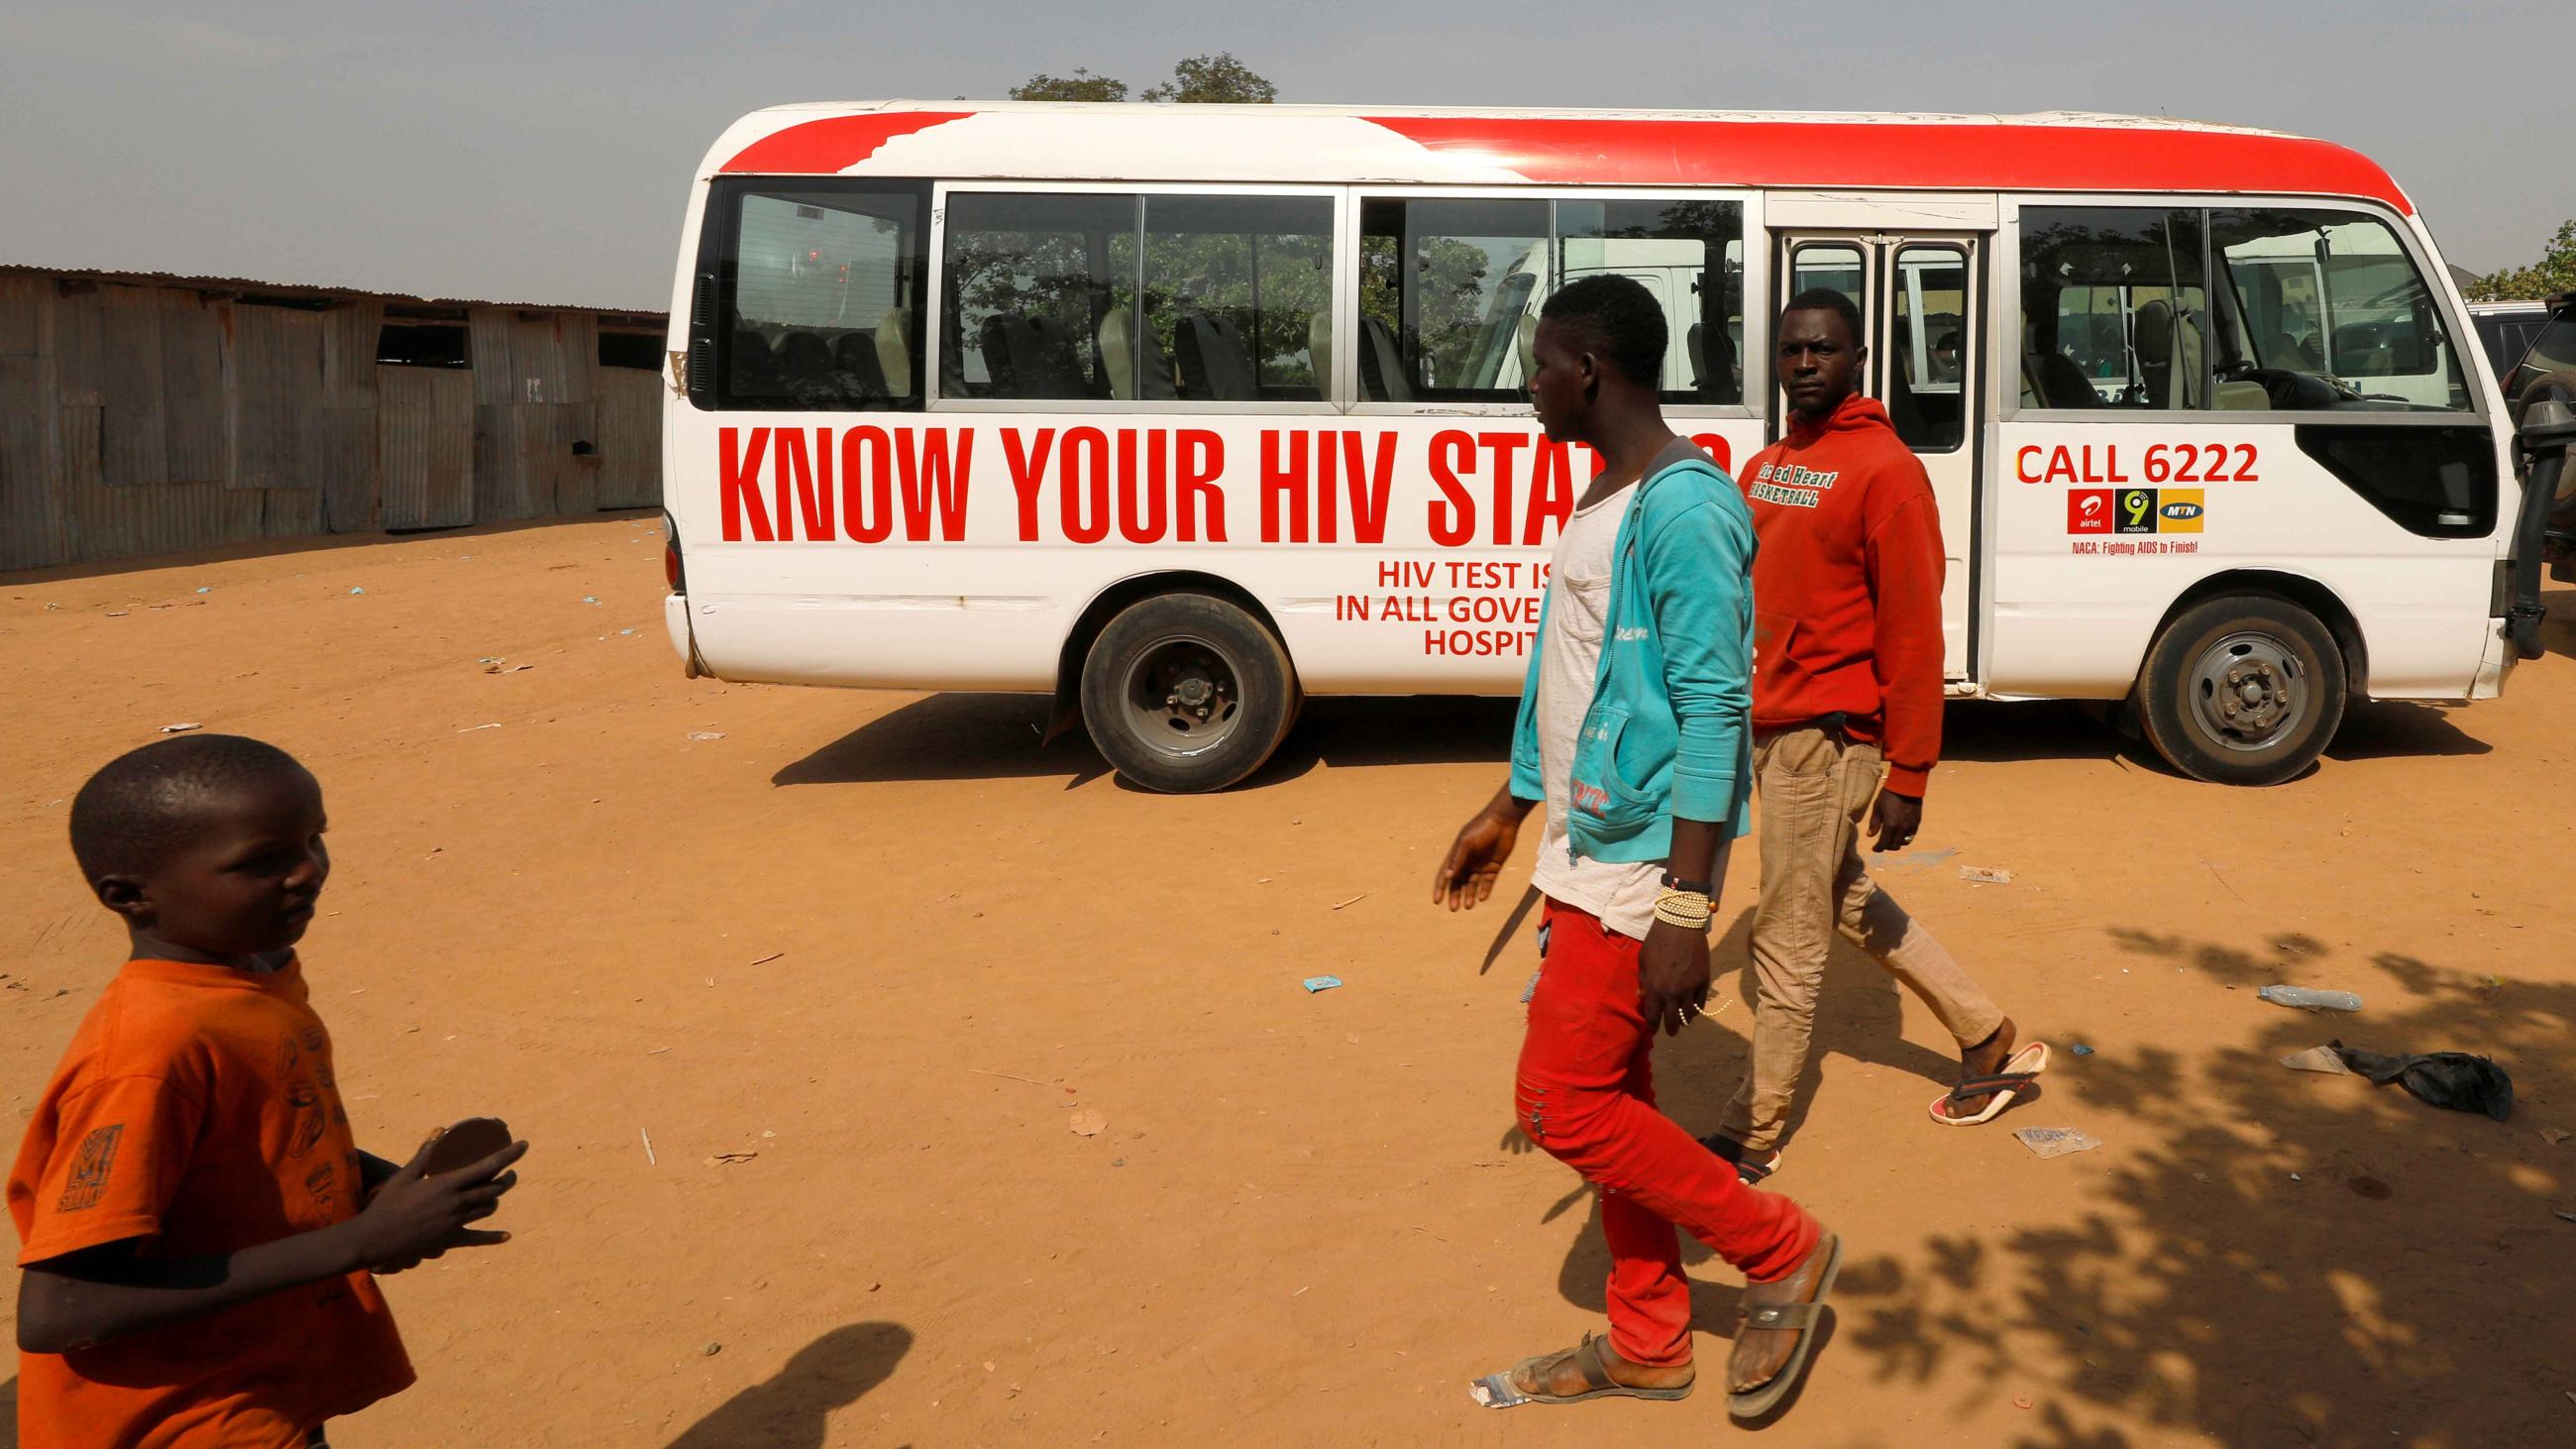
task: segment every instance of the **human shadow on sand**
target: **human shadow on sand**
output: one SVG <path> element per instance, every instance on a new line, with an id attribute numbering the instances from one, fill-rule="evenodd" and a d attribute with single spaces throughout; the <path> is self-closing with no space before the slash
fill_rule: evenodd
<path id="1" fill-rule="evenodd" d="M 671 1441 L 667 1449 L 823 1449 L 829 1417 L 883 1383 L 914 1344 L 910 1329 L 893 1322 L 871 1321 L 846 1325 L 828 1332 L 800 1351 L 773 1377 L 740 1392 Z"/>

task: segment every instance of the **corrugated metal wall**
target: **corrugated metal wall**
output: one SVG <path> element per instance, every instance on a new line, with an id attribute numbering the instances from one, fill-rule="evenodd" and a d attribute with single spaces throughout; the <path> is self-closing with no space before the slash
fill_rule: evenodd
<path id="1" fill-rule="evenodd" d="M 279 538 L 526 519 L 659 504 L 660 373 L 599 365 L 596 314 L 488 306 L 468 309 L 472 369 L 379 364 L 375 357 L 386 304 L 368 296 L 334 296 L 324 308 L 269 305 L 180 285 L 131 285 L 33 273 L 0 273 L 0 571 L 110 560 Z"/>

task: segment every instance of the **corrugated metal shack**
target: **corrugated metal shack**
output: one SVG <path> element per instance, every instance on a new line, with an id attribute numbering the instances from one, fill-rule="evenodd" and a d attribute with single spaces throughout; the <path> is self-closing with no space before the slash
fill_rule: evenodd
<path id="1" fill-rule="evenodd" d="M 232 279 L 0 266 L 0 571 L 89 562 L 321 534 L 414 529 L 658 505 L 664 319 L 659 314 L 497 304 Z"/>

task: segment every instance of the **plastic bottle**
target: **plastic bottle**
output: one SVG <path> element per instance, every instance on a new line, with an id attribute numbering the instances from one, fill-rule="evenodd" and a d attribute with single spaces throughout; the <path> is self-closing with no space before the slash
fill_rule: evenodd
<path id="1" fill-rule="evenodd" d="M 2352 992 L 2320 990 L 2276 984 L 2262 988 L 2257 995 L 2263 1000 L 2287 1007 L 2318 1008 L 2346 1011 L 2357 1011 L 2362 1007 L 2361 999 Z"/>

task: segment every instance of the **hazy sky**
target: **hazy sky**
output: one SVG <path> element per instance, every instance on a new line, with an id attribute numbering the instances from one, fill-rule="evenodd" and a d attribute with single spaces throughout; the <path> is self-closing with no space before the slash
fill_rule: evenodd
<path id="1" fill-rule="evenodd" d="M 691 172 L 723 125 L 745 111 L 782 101 L 998 95 L 1034 72 L 1088 67 L 1144 87 L 1185 54 L 1231 49 L 1291 101 L 1894 110 L 2106 110 L 2184 116 L 2303 132 L 2352 145 L 2387 166 L 2422 207 L 2450 261 L 2480 270 L 2530 261 L 2576 203 L 2563 143 L 2576 129 L 2566 0 L 2412 3 L 1947 5 L 1850 0 L 1783 13 L 1670 0 L 1408 4 L 1379 0 L 933 0 L 909 4 L 735 0 L 664 6 L 577 1 L 426 4 L 0 1 L 0 262 L 238 275 L 467 297 L 661 309 Z"/>

